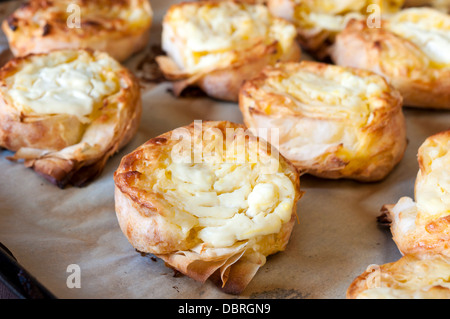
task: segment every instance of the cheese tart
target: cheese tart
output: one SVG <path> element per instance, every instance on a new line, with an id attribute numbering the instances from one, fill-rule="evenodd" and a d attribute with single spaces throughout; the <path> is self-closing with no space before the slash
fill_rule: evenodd
<path id="1" fill-rule="evenodd" d="M 404 6 L 405 8 L 414 7 L 423 7 L 421 6 L 431 7 L 447 13 L 449 13 L 450 11 L 450 0 L 405 0 L 404 2 Z"/>
<path id="2" fill-rule="evenodd" d="M 173 91 L 178 97 L 187 86 L 195 86 L 201 88 L 207 95 L 221 100 L 232 101 L 237 101 L 239 89 L 243 81 L 256 75 L 265 65 L 274 63 L 278 61 L 298 61 L 301 54 L 300 48 L 296 40 L 296 30 L 292 24 L 282 19 L 274 17 L 270 14 L 266 6 L 259 4 L 251 4 L 235 1 L 195 1 L 172 5 L 167 12 L 163 20 L 162 41 L 162 47 L 167 55 L 157 57 L 157 61 L 166 78 L 173 82 Z"/>
<path id="3" fill-rule="evenodd" d="M 347 299 L 450 299 L 450 257 L 439 255 L 427 256 L 405 255 L 397 261 L 381 265 L 372 265 L 352 282 L 346 293 Z"/>
<path id="4" fill-rule="evenodd" d="M 383 21 L 381 28 L 368 28 L 366 24 L 360 21 L 352 21 L 337 37 L 331 51 L 331 56 L 334 63 L 339 65 L 355 67 L 371 70 L 385 77 L 395 87 L 399 90 L 404 98 L 404 106 L 441 109 L 450 109 L 450 55 L 446 53 L 450 48 L 450 15 L 430 8 L 411 8 L 402 10 Z"/>
<path id="5" fill-rule="evenodd" d="M 415 182 L 414 199 L 406 196 L 401 198 L 395 205 L 384 205 L 383 210 L 382 220 L 390 222 L 393 238 L 399 249 L 404 254 L 422 254 L 439 253 L 450 257 L 450 131 L 445 131 L 428 137 L 420 147 L 418 153 L 419 171 Z"/>
<path id="6" fill-rule="evenodd" d="M 303 61 L 299 63 L 281 63 L 264 69 L 258 77 L 245 82 L 240 91 L 239 106 L 246 126 L 260 132 L 264 128 L 278 134 L 280 152 L 298 168 L 300 172 L 331 179 L 346 178 L 362 181 L 377 181 L 383 179 L 402 158 L 406 147 L 405 119 L 402 110 L 402 98 L 399 92 L 391 87 L 382 77 L 372 72 L 311 61 Z"/>
<path id="7" fill-rule="evenodd" d="M 24 164 L 60 187 L 70 184 L 80 186 L 91 180 L 101 172 L 108 158 L 129 141 L 136 132 L 141 114 L 141 99 L 139 83 L 133 74 L 106 53 L 82 50 L 62 50 L 44 54 L 35 54 L 13 59 L 0 69 L 0 146 L 15 152 L 11 160 L 24 160 Z"/>
<path id="8" fill-rule="evenodd" d="M 343 30 L 348 22 L 353 19 L 363 20 L 371 25 L 375 25 L 380 16 L 397 12 L 403 4 L 403 0 L 395 0 L 391 1 L 381 0 L 345 0 L 343 1 L 335 0 L 268 0 L 267 5 L 271 13 L 276 16 L 283 18 L 293 23 L 296 27 L 298 34 L 298 38 L 303 48 L 311 54 L 317 59 L 323 60 L 329 57 L 328 49 L 333 42 L 336 35 Z"/>
<path id="9" fill-rule="evenodd" d="M 274 147 L 265 141 L 254 136 L 242 125 L 224 121 L 196 122 L 188 126 L 181 127 L 151 139 L 123 158 L 114 176 L 116 213 L 121 230 L 135 249 L 141 252 L 150 253 L 164 260 L 166 265 L 200 282 L 210 279 L 226 293 L 241 294 L 261 266 L 265 264 L 267 256 L 284 250 L 289 240 L 296 218 L 296 204 L 301 196 L 299 175 L 296 169 L 276 151 Z"/>
<path id="10" fill-rule="evenodd" d="M 6 19 L 2 22 L 2 28 L 8 40 L 11 51 L 16 56 L 24 56 L 31 53 L 43 53 L 60 49 L 72 49 L 85 48 L 107 52 L 118 61 L 123 61 L 146 46 L 149 40 L 149 31 L 152 23 L 153 13 L 148 0 L 95 0 L 91 1 L 81 0 L 29 0 L 24 3 Z"/>

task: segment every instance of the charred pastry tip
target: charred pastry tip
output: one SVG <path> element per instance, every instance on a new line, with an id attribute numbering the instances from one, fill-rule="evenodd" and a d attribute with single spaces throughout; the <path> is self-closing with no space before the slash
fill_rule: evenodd
<path id="1" fill-rule="evenodd" d="M 17 19 L 15 17 L 11 16 L 7 19 L 7 23 L 9 27 L 12 31 L 16 31 L 18 28 L 17 23 Z"/>
<path id="2" fill-rule="evenodd" d="M 49 34 L 51 30 L 51 27 L 48 23 L 44 25 L 43 30 L 42 36 L 45 36 Z"/>
<path id="3" fill-rule="evenodd" d="M 390 217 L 388 208 L 385 206 L 383 206 L 380 211 L 380 215 L 377 217 L 377 221 L 380 225 L 389 226 L 392 222 L 391 218 Z"/>

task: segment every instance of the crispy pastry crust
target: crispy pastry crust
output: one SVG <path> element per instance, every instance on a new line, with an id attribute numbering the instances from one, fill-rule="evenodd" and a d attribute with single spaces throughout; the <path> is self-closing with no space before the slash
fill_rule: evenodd
<path id="1" fill-rule="evenodd" d="M 29 167 L 52 183 L 63 189 L 68 183 L 78 187 L 84 185 L 100 174 L 108 158 L 129 142 L 136 132 L 139 124 L 141 113 L 141 101 L 140 88 L 137 80 L 131 72 L 117 63 L 120 68 L 116 70 L 120 79 L 120 90 L 115 94 L 105 97 L 101 111 L 89 124 L 84 124 L 75 116 L 67 114 L 46 114 L 24 113 L 11 105 L 11 100 L 0 93 L 0 146 L 15 152 L 14 156 L 10 157 L 11 160 L 24 160 L 25 166 Z M 19 70 L 34 62 L 38 58 L 48 54 L 31 54 L 27 56 L 13 59 L 0 69 L 0 87 L 9 88 L 6 78 L 11 77 Z M 78 50 L 79 54 L 88 54 L 98 59 L 112 59 L 105 53 Z M 65 51 L 54 51 L 53 55 L 65 54 Z"/>
<path id="2" fill-rule="evenodd" d="M 415 189 L 416 203 L 410 197 L 403 197 L 394 205 L 384 205 L 379 221 L 390 225 L 393 239 L 403 256 L 400 260 L 367 270 L 353 281 L 347 291 L 347 298 L 351 299 L 360 298 L 409 298 L 450 299 L 450 287 L 448 280 L 450 273 L 450 216 L 448 212 L 448 179 L 444 170 L 448 169 L 448 156 L 450 144 L 450 131 L 445 131 L 428 137 L 419 149 L 418 158 L 420 169 L 416 178 Z"/>
<path id="3" fill-rule="evenodd" d="M 386 77 L 391 84 L 400 91 L 404 99 L 404 106 L 441 109 L 450 109 L 450 67 L 438 68 L 430 67 L 430 62 L 426 55 L 412 42 L 394 34 L 385 28 L 369 28 L 364 21 L 352 20 L 347 26 L 336 38 L 334 45 L 330 50 L 332 59 L 335 64 L 340 65 L 360 68 L 370 70 Z"/>
<path id="4" fill-rule="evenodd" d="M 419 255 L 440 253 L 439 254 L 450 256 L 450 214 L 444 214 L 446 212 L 422 211 L 412 199 L 407 198 L 403 198 L 395 205 L 384 205 L 382 209 L 382 215 L 390 226 L 394 241 L 402 254 L 414 254 Z M 418 156 L 418 160 L 420 169 L 417 176 L 415 184 L 415 197 L 421 196 L 420 192 L 427 192 L 434 191 L 437 195 L 442 192 L 442 198 L 439 200 L 445 204 L 445 186 L 441 185 L 442 189 L 429 190 L 427 186 L 422 186 L 427 180 L 432 168 L 433 162 L 428 152 L 436 152 L 434 146 L 441 145 L 441 152 L 449 152 L 450 131 L 445 131 L 429 137 L 422 145 L 419 149 Z"/>
<path id="5" fill-rule="evenodd" d="M 148 0 L 127 0 L 113 1 L 109 0 L 93 1 L 82 0 L 71 1 L 30 0 L 25 3 L 9 16 L 2 24 L 2 28 L 7 37 L 11 51 L 16 56 L 23 56 L 33 53 L 43 53 L 60 49 L 73 49 L 84 48 L 106 52 L 119 61 L 123 61 L 146 46 L 148 42 L 153 13 Z M 122 12 L 132 12 L 138 9 L 145 13 L 143 20 L 136 26 L 129 21 L 118 16 Z M 72 27 L 76 20 L 70 16 L 78 13 L 75 8 L 68 6 L 74 4 L 79 8 L 80 22 L 79 27 Z"/>
<path id="6" fill-rule="evenodd" d="M 176 96 L 180 96 L 184 89 L 190 86 L 197 86 L 208 95 L 221 100 L 237 102 L 240 87 L 245 80 L 253 77 L 259 73 L 266 65 L 273 64 L 278 61 L 298 61 L 301 56 L 301 51 L 300 47 L 296 41 L 292 41 L 291 45 L 287 51 L 280 54 L 280 48 L 276 40 L 269 44 L 257 43 L 252 47 L 245 50 L 233 50 L 239 55 L 239 59 L 230 64 L 205 69 L 195 73 L 189 73 L 178 66 L 170 56 L 160 56 L 156 58 L 157 62 L 161 69 L 165 77 L 173 83 L 173 91 Z M 183 6 L 183 4 L 178 4 L 172 6 L 165 18 L 162 26 L 170 24 L 169 15 L 172 10 Z M 200 7 L 203 5 L 220 5 L 220 1 L 201 1 L 196 4 Z M 239 3 L 239 1 L 231 1 L 235 3 Z"/>
<path id="7" fill-rule="evenodd" d="M 268 67 L 257 77 L 247 82 L 241 87 L 239 105 L 246 126 L 250 128 L 279 128 L 280 152 L 292 162 L 301 172 L 332 179 L 348 178 L 366 182 L 380 180 L 386 177 L 396 164 L 402 159 L 406 146 L 406 133 L 405 122 L 402 110 L 402 100 L 400 94 L 387 84 L 388 91 L 382 93 L 372 104 L 377 106 L 371 113 L 371 121 L 358 129 L 359 142 L 360 146 L 352 156 L 345 155 L 345 147 L 342 143 L 330 146 L 318 155 L 300 158 L 296 152 L 291 149 L 292 138 L 302 136 L 290 136 L 293 127 L 310 127 L 311 121 L 323 121 L 324 125 L 321 129 L 332 131 L 336 127 L 346 125 L 343 119 L 332 119 L 323 114 L 314 118 L 301 111 L 296 111 L 296 99 L 288 94 L 281 92 L 268 91 L 264 88 L 268 80 L 275 80 L 279 77 L 284 78 L 301 71 L 306 71 L 314 73 L 320 76 L 329 69 L 334 68 L 334 72 L 339 72 L 345 70 L 338 67 L 322 63 L 307 61 L 303 61 L 299 63 L 280 63 L 272 67 Z M 370 72 L 355 69 L 350 71 L 362 78 L 375 75 Z M 288 132 L 285 128 L 290 128 Z"/>
<path id="8" fill-rule="evenodd" d="M 316 60 L 323 61 L 329 58 L 329 50 L 334 41 L 336 36 L 345 26 L 349 20 L 356 17 L 364 20 L 368 19 L 371 12 L 369 5 L 376 4 L 382 11 L 382 13 L 388 13 L 398 11 L 402 4 L 403 0 L 389 1 L 380 1 L 376 0 L 366 1 L 334 1 L 330 1 L 331 7 L 317 7 L 321 4 L 314 0 L 268 0 L 267 5 L 271 13 L 278 17 L 285 19 L 295 24 L 298 34 L 298 39 L 303 49 L 313 56 Z M 326 23 L 322 26 L 314 21 L 310 21 L 304 16 L 311 13 L 316 14 L 323 14 L 330 19 L 337 19 L 341 20 L 341 27 L 326 27 Z"/>
<path id="9" fill-rule="evenodd" d="M 182 232 L 180 227 L 174 221 L 176 217 L 176 210 L 166 203 L 166 195 L 152 191 L 152 187 L 144 189 L 141 184 L 154 177 L 150 177 L 165 160 L 180 141 L 172 136 L 175 131 L 171 131 L 151 139 L 131 153 L 124 157 L 114 175 L 116 213 L 121 229 L 133 247 L 142 252 L 151 253 L 165 261 L 166 265 L 198 281 L 204 282 L 209 278 L 227 293 L 238 294 L 242 292 L 258 270 L 266 261 L 266 256 L 284 250 L 289 238 L 296 219 L 296 201 L 301 197 L 299 176 L 297 170 L 281 156 L 279 157 L 280 169 L 292 182 L 295 188 L 295 201 L 289 221 L 283 224 L 279 232 L 258 236 L 250 239 L 237 241 L 232 246 L 222 247 L 208 247 L 197 235 L 198 230 L 191 228 L 187 234 Z M 216 122 L 203 122 L 201 129 L 202 135 L 209 129 L 219 130 L 225 138 L 227 129 L 246 129 L 244 126 L 224 121 Z M 188 126 L 179 128 L 194 136 L 196 127 L 194 123 Z"/>
<path id="10" fill-rule="evenodd" d="M 450 266 L 450 261 L 448 257 L 440 256 L 436 256 L 425 258 L 412 255 L 406 255 L 397 261 L 369 269 L 356 278 L 349 287 L 346 293 L 347 299 L 372 298 L 390 299 L 394 298 L 407 299 L 411 298 L 426 299 L 450 299 L 450 288 L 442 284 L 448 278 Z M 374 290 L 379 292 L 373 295 Z"/>

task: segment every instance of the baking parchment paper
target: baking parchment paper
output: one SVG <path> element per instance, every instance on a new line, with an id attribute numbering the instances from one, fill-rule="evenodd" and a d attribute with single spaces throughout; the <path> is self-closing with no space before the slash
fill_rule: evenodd
<path id="1" fill-rule="evenodd" d="M 403 160 L 384 181 L 375 183 L 361 183 L 348 180 L 328 180 L 307 176 L 301 176 L 301 189 L 306 192 L 299 202 L 298 209 L 299 222 L 295 227 L 286 250 L 270 257 L 240 296 L 228 295 L 220 291 L 209 281 L 201 284 L 166 267 L 163 262 L 151 255 L 142 256 L 130 245 L 120 229 L 115 215 L 113 174 L 122 157 L 152 137 L 198 120 L 224 120 L 243 122 L 237 104 L 218 101 L 193 92 L 182 98 L 175 98 L 170 91 L 170 84 L 161 80 L 152 59 L 158 52 L 161 33 L 161 20 L 168 7 L 177 1 L 153 0 L 152 5 L 155 15 L 148 49 L 134 56 L 125 64 L 137 74 L 142 81 L 143 116 L 138 133 L 131 143 L 109 160 L 101 176 L 85 187 L 60 189 L 50 184 L 22 164 L 8 161 L 6 157 L 12 155 L 10 151 L 0 150 L 0 241 L 9 248 L 20 263 L 58 298 L 169 298 L 174 299 L 197 298 L 272 298 L 343 299 L 349 284 L 371 264 L 381 264 L 398 260 L 401 256 L 392 239 L 388 228 L 379 226 L 376 219 L 383 205 L 397 202 L 401 196 L 413 196 L 414 183 L 418 168 L 416 155 L 419 145 L 430 135 L 450 128 L 450 112 L 414 109 L 405 107 L 409 143 Z M 5 38 L 1 33 L 0 41 L 3 64 L 10 56 Z M 16 2 L 1 3 L 0 14 L 4 17 L 16 6 Z M 70 286 L 74 267 L 80 271 L 80 288 Z"/>

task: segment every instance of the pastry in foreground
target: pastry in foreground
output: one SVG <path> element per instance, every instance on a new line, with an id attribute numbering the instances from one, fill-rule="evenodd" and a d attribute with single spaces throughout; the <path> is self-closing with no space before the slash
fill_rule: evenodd
<path id="1" fill-rule="evenodd" d="M 384 0 L 345 0 L 341 1 L 335 0 L 268 0 L 267 4 L 270 11 L 273 15 L 286 19 L 291 22 L 296 26 L 300 42 L 303 48 L 316 58 L 322 60 L 328 57 L 328 49 L 333 42 L 336 35 L 345 28 L 346 24 L 352 19 L 362 20 L 370 24 L 378 23 L 371 15 L 378 13 L 385 15 L 390 14 L 399 10 L 403 4 L 403 0 L 386 1 Z"/>
<path id="2" fill-rule="evenodd" d="M 346 296 L 349 299 L 450 299 L 450 257 L 441 255 L 425 256 L 406 255 L 397 261 L 382 265 L 372 265 L 362 274 L 356 278 L 348 288 Z"/>
<path id="3" fill-rule="evenodd" d="M 389 222 L 394 241 L 403 254 L 430 254 L 439 253 L 450 257 L 450 131 L 444 131 L 426 139 L 419 149 L 418 154 L 418 160 L 420 169 L 417 175 L 414 192 L 415 199 L 404 196 L 394 205 L 384 205 L 382 219 Z"/>
<path id="4" fill-rule="evenodd" d="M 121 229 L 134 248 L 140 252 L 151 253 L 165 261 L 166 265 L 200 282 L 204 282 L 209 278 L 226 293 L 240 294 L 255 275 L 258 269 L 265 264 L 267 256 L 285 249 L 296 221 L 296 205 L 301 195 L 298 171 L 268 143 L 252 135 L 244 126 L 225 121 L 199 122 L 184 126 L 151 139 L 123 158 L 114 176 L 116 213 Z"/>
<path id="5" fill-rule="evenodd" d="M 370 28 L 363 22 L 355 20 L 347 24 L 346 28 L 337 36 L 331 51 L 331 56 L 334 63 L 339 65 L 355 67 L 371 70 L 385 77 L 395 87 L 400 91 L 404 99 L 404 106 L 443 109 L 450 109 L 450 55 L 448 54 L 450 46 L 450 15 L 430 8 L 411 8 L 405 9 L 383 21 L 381 28 Z"/>
<path id="6" fill-rule="evenodd" d="M 239 89 L 243 81 L 256 75 L 265 65 L 274 63 L 278 61 L 298 61 L 301 54 L 300 48 L 296 40 L 296 31 L 294 26 L 285 20 L 273 17 L 265 6 L 260 4 L 248 4 L 235 1 L 196 1 L 177 4 L 170 7 L 163 20 L 162 47 L 166 55 L 157 57 L 157 61 L 166 78 L 172 81 L 174 94 L 178 97 L 187 86 L 194 86 L 199 87 L 208 95 L 218 99 L 237 102 Z"/>
<path id="7" fill-rule="evenodd" d="M 311 61 L 303 61 L 299 63 L 281 63 L 274 66 L 265 68 L 259 76 L 246 82 L 241 88 L 239 105 L 246 126 L 259 132 L 266 129 L 279 136 L 279 151 L 302 172 L 330 179 L 347 178 L 362 181 L 377 181 L 383 179 L 402 158 L 407 144 L 405 122 L 402 110 L 402 99 L 400 93 L 394 89 L 380 76 L 372 72 Z"/>
<path id="8" fill-rule="evenodd" d="M 62 50 L 44 54 L 32 54 L 25 57 L 11 59 L 0 71 L 0 146 L 14 152 L 13 160 L 24 160 L 25 165 L 60 187 L 70 184 L 78 186 L 82 186 L 97 176 L 102 170 L 108 158 L 128 142 L 136 132 L 141 117 L 141 99 L 139 83 L 132 73 L 104 52 L 94 52 L 83 50 Z"/>
<path id="9" fill-rule="evenodd" d="M 24 3 L 3 22 L 2 28 L 8 40 L 11 51 L 16 56 L 24 56 L 31 53 L 43 53 L 60 49 L 76 49 L 83 48 L 102 51 L 106 52 L 119 61 L 123 61 L 146 46 L 149 40 L 149 31 L 151 26 L 153 14 L 150 4 L 148 0 L 124 0 L 120 1 L 106 0 L 85 1 L 81 0 L 60 0 L 56 1 L 44 0 L 29 0 Z"/>

